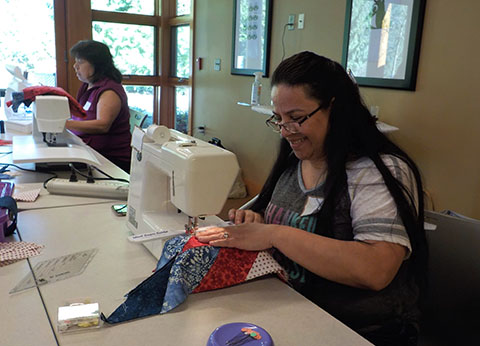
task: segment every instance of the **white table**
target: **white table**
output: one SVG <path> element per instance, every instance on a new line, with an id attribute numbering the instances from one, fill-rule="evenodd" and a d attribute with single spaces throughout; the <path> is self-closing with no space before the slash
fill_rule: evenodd
<path id="1" fill-rule="evenodd" d="M 31 270 L 26 260 L 0 269 L 0 310 L 3 322 L 0 327 L 2 345 L 43 345 L 66 345 L 205 345 L 211 332 L 220 325 L 232 322 L 248 322 L 257 324 L 269 331 L 277 345 L 371 345 L 367 341 L 276 278 L 263 279 L 228 288 L 191 295 L 184 303 L 169 313 L 76 334 L 60 334 L 56 331 L 58 307 L 77 299 L 89 298 L 100 303 L 100 308 L 108 317 L 124 300 L 124 295 L 149 276 L 156 265 L 156 261 L 143 245 L 127 242 L 128 231 L 125 218 L 114 216 L 110 208 L 113 200 L 52 195 L 43 189 L 40 197 L 35 203 L 19 203 L 18 229 L 23 240 L 45 245 L 42 255 L 30 259 L 31 267 L 41 261 L 97 247 L 98 252 L 83 274 L 71 278 L 10 295 L 7 293 Z M 28 172 L 14 179 L 16 183 L 38 186 L 49 176 Z M 106 164 L 100 168 L 116 178 L 128 178 L 127 174 L 99 155 L 99 159 Z"/>
<path id="2" fill-rule="evenodd" d="M 10 180 L 16 184 L 20 190 L 31 190 L 41 188 L 40 195 L 36 201 L 32 202 L 17 202 L 19 210 L 41 209 L 65 206 L 69 206 L 89 204 L 105 203 L 114 204 L 123 202 L 109 198 L 83 197 L 76 196 L 52 195 L 43 187 L 43 182 L 53 175 L 41 172 L 30 172 L 10 166 L 10 170 L 19 174 L 14 179 Z M 129 175 L 116 166 L 99 153 L 95 152 L 95 155 L 101 164 L 100 169 L 114 178 L 124 179 L 129 180 Z M 11 155 L 3 155 L 0 159 L 0 163 L 12 163 L 12 159 Z M 69 178 L 70 174 L 69 170 L 68 171 L 56 172 L 59 178 Z M 10 139 L 14 135 L 26 135 L 24 134 L 11 133 L 1 134 L 0 138 L 5 139 Z M 30 170 L 34 170 L 34 163 L 29 164 L 18 164 L 19 167 Z M 98 177 L 105 178 L 105 176 L 97 171 L 93 169 L 93 176 Z M 2 152 L 8 152 L 12 148 L 7 146 L 0 147 Z M 78 176 L 79 179 L 85 179 L 84 177 Z"/>
<path id="3" fill-rule="evenodd" d="M 43 183 L 27 183 L 16 186 L 17 190 L 23 189 L 26 191 L 40 188 L 40 193 L 37 199 L 33 202 L 25 202 L 17 201 L 17 206 L 19 211 L 27 210 L 52 208 L 68 206 L 87 205 L 103 203 L 108 203 L 109 205 L 116 204 L 126 203 L 126 200 L 117 200 L 104 198 L 73 196 L 63 195 L 55 195 L 51 194 L 43 187 Z"/>
<path id="4" fill-rule="evenodd" d="M 257 324 L 268 330 L 277 346 L 288 345 L 371 345 L 367 341 L 276 278 L 268 278 L 224 289 L 190 295 L 184 303 L 171 312 L 112 326 L 106 326 L 97 330 L 78 334 L 57 334 L 60 345 L 205 345 L 211 332 L 220 325 L 232 322 L 248 322 Z M 53 325 L 57 324 L 57 309 L 67 301 L 81 297 L 89 297 L 100 303 L 101 309 L 107 316 L 124 301 L 123 296 L 151 274 L 156 262 L 154 258 L 142 245 L 128 242 L 125 218 L 115 217 L 106 204 L 24 211 L 19 216 L 19 230 L 24 240 L 45 244 L 43 255 L 31 259 L 33 265 L 39 261 L 97 247 L 98 252 L 83 274 L 39 287 Z"/>
<path id="5" fill-rule="evenodd" d="M 30 273 L 30 268 L 26 259 L 0 268 L 0 315 L 1 319 L 0 328 L 0 344 L 21 346 L 40 345 L 44 346 L 57 345 L 54 334 L 53 334 L 38 291 L 34 289 L 29 290 L 10 295 L 9 292 L 24 276 Z M 10 240 L 19 240 L 16 237 Z"/>
<path id="6" fill-rule="evenodd" d="M 23 277 L 31 272 L 28 260 L 22 260 L 0 268 L 0 316 L 2 320 L 0 327 L 0 345 L 57 345 L 56 337 L 52 330 L 40 293 L 36 288 L 10 295 L 9 292 Z M 114 203 L 122 203 L 122 201 L 108 199 L 71 196 L 51 195 L 43 187 L 43 181 L 49 178 L 51 174 L 24 171 L 11 167 L 12 171 L 17 171 L 22 174 L 9 181 L 27 190 L 41 187 L 40 197 L 34 202 L 17 202 L 20 213 L 19 218 L 22 210 L 51 208 L 80 205 L 105 203 L 109 206 Z M 117 178 L 129 179 L 128 174 L 114 165 L 98 153 L 97 157 L 102 164 L 101 170 Z M 11 155 L 1 155 L 0 163 L 11 163 Z M 34 164 L 21 164 L 21 168 L 34 169 Z M 1 139 L 11 139 L 12 134 L 0 134 Z M 8 152 L 12 148 L 7 146 L 1 146 L 1 152 Z M 8 240 L 17 242 L 19 237 L 15 234 Z M 68 177 L 69 172 L 62 172 L 58 174 L 63 177 Z M 94 172 L 94 176 L 104 176 Z"/>

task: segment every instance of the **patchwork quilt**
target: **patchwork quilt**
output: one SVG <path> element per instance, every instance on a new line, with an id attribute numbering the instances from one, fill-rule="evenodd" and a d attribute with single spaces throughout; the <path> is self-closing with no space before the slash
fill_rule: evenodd
<path id="1" fill-rule="evenodd" d="M 102 319 L 108 323 L 113 324 L 156 314 L 162 314 L 170 311 L 186 300 L 189 294 L 232 286 L 252 279 L 271 274 L 277 274 L 282 280 L 287 281 L 286 271 L 265 251 L 248 251 L 231 248 L 220 248 L 201 243 L 192 235 L 182 235 L 171 239 L 165 244 L 162 255 L 153 274 L 126 295 L 126 301 L 122 304 L 108 317 L 102 314 Z"/>

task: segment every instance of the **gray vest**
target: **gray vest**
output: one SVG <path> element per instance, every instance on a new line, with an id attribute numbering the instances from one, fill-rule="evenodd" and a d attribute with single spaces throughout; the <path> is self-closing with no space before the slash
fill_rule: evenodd
<path id="1" fill-rule="evenodd" d="M 419 290 L 412 275 L 408 275 L 409 267 L 409 260 L 405 260 L 401 266 L 395 278 L 387 287 L 380 291 L 374 291 L 356 288 L 329 281 L 314 274 L 303 268 L 304 274 L 304 282 L 297 280 L 291 281 L 292 285 L 297 291 L 361 334 L 367 334 L 391 325 L 396 327 L 410 325 L 418 329 L 419 312 L 418 303 Z M 352 220 L 350 216 L 350 207 L 351 203 L 347 188 L 345 187 L 330 211 L 328 206 L 324 204 L 318 215 L 318 221 L 316 226 L 315 233 L 324 236 L 341 240 L 353 240 Z M 279 261 L 288 268 L 296 264 L 278 252 L 276 256 Z M 328 217 L 322 217 L 331 212 L 335 215 L 331 224 L 327 224 Z"/>

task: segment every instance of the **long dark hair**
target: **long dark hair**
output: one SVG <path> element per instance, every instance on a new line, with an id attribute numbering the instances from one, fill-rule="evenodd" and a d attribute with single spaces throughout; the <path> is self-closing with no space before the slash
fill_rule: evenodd
<path id="1" fill-rule="evenodd" d="M 325 138 L 324 149 L 328 170 L 325 185 L 325 200 L 319 218 L 319 227 L 330 227 L 333 223 L 335 203 L 347 185 L 346 163 L 361 157 L 369 157 L 380 172 L 397 206 L 399 213 L 410 239 L 412 248 L 411 261 L 414 274 L 424 293 L 428 252 L 424 229 L 424 208 L 422 183 L 419 171 L 413 160 L 402 150 L 378 130 L 374 119 L 363 102 L 357 85 L 340 64 L 329 59 L 310 52 L 301 52 L 283 61 L 272 74 L 271 85 L 303 86 L 307 95 L 326 107 L 331 106 L 328 131 Z M 282 138 L 278 157 L 266 182 L 251 209 L 258 212 L 262 211 L 267 207 L 278 179 L 286 168 L 299 163 L 288 142 Z M 381 154 L 389 154 L 398 157 L 408 165 L 414 174 L 417 190 L 413 192 L 418 196 L 418 213 L 415 204 L 415 199 L 403 184 L 394 177 L 381 158 Z"/>
<path id="2" fill-rule="evenodd" d="M 78 42 L 70 49 L 70 53 L 74 58 L 83 59 L 89 62 L 94 68 L 94 74 L 90 78 L 90 82 L 94 83 L 106 77 L 111 79 L 120 84 L 122 80 L 122 73 L 114 66 L 113 58 L 107 45 L 101 42 L 90 40 L 84 40 Z"/>

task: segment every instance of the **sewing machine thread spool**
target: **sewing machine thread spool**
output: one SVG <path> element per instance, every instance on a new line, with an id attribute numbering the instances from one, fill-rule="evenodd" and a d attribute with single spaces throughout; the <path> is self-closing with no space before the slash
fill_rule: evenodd
<path id="1" fill-rule="evenodd" d="M 152 125 L 148 127 L 146 132 L 147 136 L 151 139 L 156 143 L 161 145 L 169 141 L 170 137 L 170 131 L 166 126 L 160 125 Z"/>

